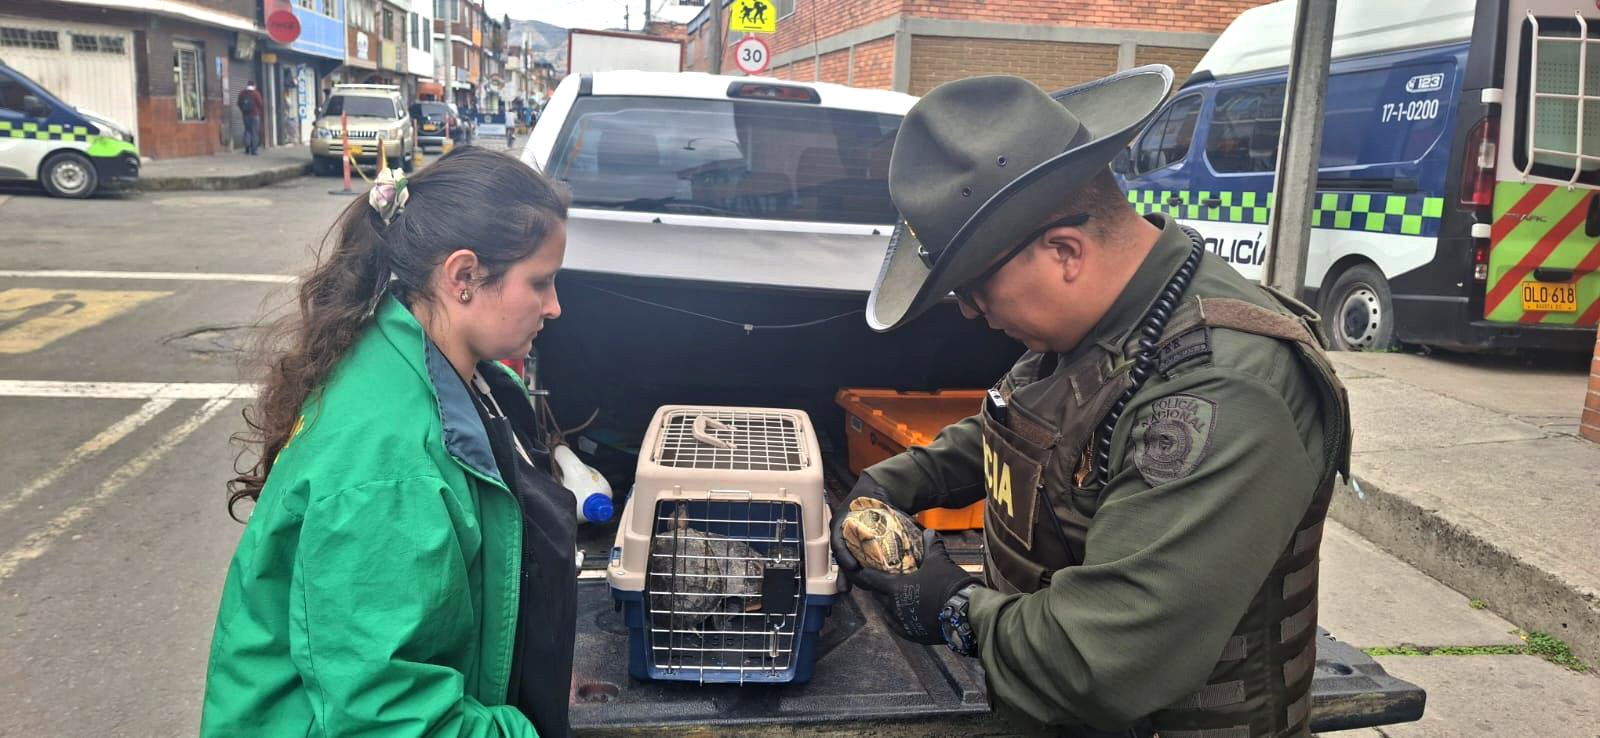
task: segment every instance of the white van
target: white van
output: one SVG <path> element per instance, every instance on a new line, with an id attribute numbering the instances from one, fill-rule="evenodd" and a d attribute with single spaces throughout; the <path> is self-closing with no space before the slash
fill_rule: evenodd
<path id="1" fill-rule="evenodd" d="M 133 133 L 124 126 L 75 108 L 0 60 L 0 180 L 39 181 L 50 194 L 59 197 L 86 198 L 100 189 L 130 185 L 138 180 L 140 160 Z"/>

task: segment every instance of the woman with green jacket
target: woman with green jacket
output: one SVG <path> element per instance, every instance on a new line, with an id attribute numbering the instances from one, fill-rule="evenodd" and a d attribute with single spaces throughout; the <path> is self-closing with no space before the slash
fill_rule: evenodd
<path id="1" fill-rule="evenodd" d="M 330 252 L 300 286 L 298 315 L 289 317 L 281 353 L 272 361 L 258 400 L 246 417 L 260 460 L 231 486 L 230 510 L 245 499 L 255 503 L 227 576 L 212 643 L 201 730 L 204 736 L 566 736 L 575 619 L 574 515 L 571 495 L 551 480 L 526 390 L 493 360 L 526 355 L 544 322 L 561 315 L 553 281 L 565 253 L 566 196 L 541 175 L 509 156 L 461 146 L 406 181 L 396 170 L 384 173 L 369 196 L 345 209 Z"/>

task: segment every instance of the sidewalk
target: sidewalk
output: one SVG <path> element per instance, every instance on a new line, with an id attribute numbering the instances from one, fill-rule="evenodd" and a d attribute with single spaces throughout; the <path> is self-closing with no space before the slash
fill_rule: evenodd
<path id="1" fill-rule="evenodd" d="M 1600 667 L 1600 447 L 1576 434 L 1586 389 L 1588 361 L 1545 361 L 1539 367 L 1511 358 L 1364 353 L 1331 354 L 1349 390 L 1355 431 L 1353 469 L 1358 485 L 1337 490 L 1330 514 L 1333 519 L 1527 631 L 1539 631 L 1566 641 L 1581 660 Z"/>
<path id="2" fill-rule="evenodd" d="M 137 189 L 142 191 L 205 190 L 233 190 L 257 188 L 310 173 L 312 164 L 308 147 L 291 145 L 263 148 L 259 156 L 246 156 L 241 150 L 207 156 L 152 160 L 143 165 Z"/>

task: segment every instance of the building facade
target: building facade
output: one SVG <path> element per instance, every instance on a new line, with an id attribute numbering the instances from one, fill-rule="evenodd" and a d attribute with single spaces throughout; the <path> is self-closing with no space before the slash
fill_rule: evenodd
<path id="1" fill-rule="evenodd" d="M 773 0 L 778 32 L 764 36 L 774 55 L 768 75 L 786 79 L 827 82 L 924 94 L 942 82 L 981 74 L 1006 73 L 1024 77 L 1049 90 L 1089 81 L 1134 66 L 1158 62 L 1172 66 L 1181 82 L 1219 34 L 1242 10 L 1266 3 L 1262 0 L 1151 0 L 1139 4 L 1107 0 Z M 691 71 L 710 71 L 712 47 L 707 13 L 721 6 L 721 28 L 726 29 L 730 0 L 713 0 L 688 25 L 687 68 Z M 738 75 L 731 48 L 743 34 L 725 33 L 721 72 Z"/>
<path id="2" fill-rule="evenodd" d="M 134 130 L 141 153 L 154 159 L 209 154 L 242 144 L 238 114 L 231 102 L 244 82 L 259 76 L 257 42 L 264 32 L 258 21 L 259 0 L 119 0 L 62 2 L 7 0 L 0 8 L 0 57 L 76 106 L 110 116 Z"/>
<path id="3" fill-rule="evenodd" d="M 293 0 L 290 8 L 299 23 L 300 35 L 287 45 L 266 39 L 262 59 L 267 81 L 261 92 L 268 101 L 267 139 L 281 145 L 309 143 L 316 115 L 324 100 L 333 75 L 345 62 L 347 43 L 344 3 L 340 0 Z"/>

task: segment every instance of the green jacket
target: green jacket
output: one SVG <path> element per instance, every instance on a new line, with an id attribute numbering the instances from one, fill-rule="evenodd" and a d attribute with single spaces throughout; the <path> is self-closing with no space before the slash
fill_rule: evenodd
<path id="1" fill-rule="evenodd" d="M 506 702 L 517 620 L 522 524 L 518 503 L 500 479 L 486 433 L 463 383 L 405 307 L 389 296 L 316 397 L 306 404 L 301 425 L 275 462 L 229 568 L 212 643 L 201 726 L 201 736 L 343 736 L 348 735 L 535 736 L 531 722 Z"/>
<path id="2" fill-rule="evenodd" d="M 1069 497 L 1087 523 L 1083 564 L 1056 571 L 1048 587 L 1035 593 L 1010 595 L 982 588 L 971 596 L 971 617 L 990 690 L 996 701 L 1049 725 L 1125 726 L 1189 695 L 1202 685 L 1312 503 L 1328 463 L 1318 388 L 1287 343 L 1250 333 L 1219 329 L 1210 331 L 1210 355 L 1153 375 L 1134 397 L 1113 433 L 1110 478 L 1101 496 Z M 946 428 L 932 444 L 904 453 L 865 470 L 905 510 L 963 506 L 985 498 L 982 431 L 976 417 Z M 1159 242 L 1107 314 L 1082 343 L 1058 363 L 1064 368 L 1088 351 L 1116 356 L 1189 250 L 1189 241 L 1169 218 L 1151 218 L 1164 229 Z M 1210 432 L 1191 437 L 1190 452 L 1170 469 L 1141 468 L 1140 433 L 1164 406 L 1158 401 L 1176 396 L 1210 409 Z M 1231 298 L 1265 306 L 1272 299 L 1216 256 L 1207 253 L 1186 295 Z M 1066 499 L 1067 490 L 1046 490 L 1048 500 Z M 1034 408 L 1048 418 L 1071 408 Z M 1054 461 L 1076 469 L 1079 455 Z M 1072 381 L 1058 372 L 1040 382 Z M 1019 364 L 1039 360 L 1030 352 Z"/>

